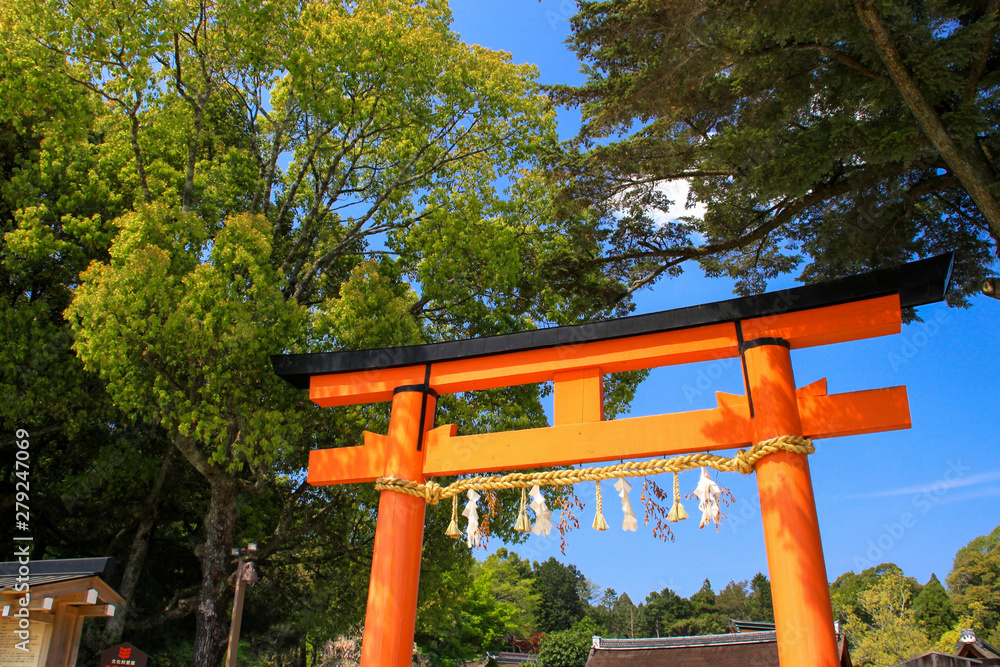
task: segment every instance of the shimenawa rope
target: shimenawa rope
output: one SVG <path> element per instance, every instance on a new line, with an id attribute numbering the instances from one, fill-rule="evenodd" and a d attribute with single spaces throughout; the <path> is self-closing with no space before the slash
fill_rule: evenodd
<path id="1" fill-rule="evenodd" d="M 603 467 L 562 469 L 543 472 L 513 473 L 501 476 L 476 476 L 459 479 L 444 488 L 432 480 L 422 483 L 389 477 L 380 478 L 374 483 L 378 491 L 388 490 L 424 498 L 427 503 L 434 505 L 441 500 L 455 497 L 471 489 L 491 491 L 519 488 L 526 489 L 535 486 L 566 486 L 588 481 L 598 481 L 626 477 L 645 476 L 708 467 L 723 472 L 753 473 L 758 460 L 780 451 L 812 455 L 815 450 L 811 440 L 801 436 L 785 435 L 756 443 L 748 450 L 739 450 L 732 458 L 706 453 L 689 454 L 665 459 L 655 459 L 647 461 L 632 461 Z M 678 483 L 675 477 L 675 495 L 679 494 Z"/>

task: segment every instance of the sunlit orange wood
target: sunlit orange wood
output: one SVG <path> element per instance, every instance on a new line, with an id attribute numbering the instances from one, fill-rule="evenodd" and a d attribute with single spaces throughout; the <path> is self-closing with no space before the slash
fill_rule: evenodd
<path id="1" fill-rule="evenodd" d="M 558 372 L 554 378 L 554 397 L 553 420 L 554 425 L 600 421 L 604 420 L 603 401 L 603 378 L 600 367 Z"/>
<path id="2" fill-rule="evenodd" d="M 781 338 L 789 342 L 792 349 L 837 343 L 899 333 L 901 329 L 901 313 L 899 295 L 891 295 L 877 298 L 821 308 L 745 320 L 741 322 L 744 340 L 749 340 L 761 338 Z"/>
<path id="3" fill-rule="evenodd" d="M 802 454 L 779 452 L 760 460 L 756 467 L 764 535 L 770 576 L 780 664 L 784 667 L 837 667 L 839 663 L 828 584 L 807 457 Z M 749 391 L 753 399 L 755 416 L 751 421 L 752 437 L 759 441 L 782 435 L 803 435 L 804 429 L 800 418 L 789 350 L 775 343 L 746 349 L 745 358 Z M 811 401 L 817 397 L 803 397 Z"/>
<path id="4" fill-rule="evenodd" d="M 554 347 L 442 362 L 433 364 L 430 385 L 440 394 L 486 389 L 555 380 L 555 373 L 597 367 L 608 373 L 732 357 L 738 354 L 735 327 L 731 322 L 612 340 L 568 344 Z M 310 399 L 324 407 L 375 402 L 389 400 L 395 387 L 423 382 L 425 367 L 421 365 L 383 370 L 374 369 L 311 377 Z"/>
<path id="5" fill-rule="evenodd" d="M 315 376 L 310 379 L 310 400 L 323 407 L 330 407 L 387 401 L 391 400 L 395 387 L 422 384 L 426 368 L 422 365 L 397 368 L 379 369 Z"/>
<path id="6" fill-rule="evenodd" d="M 718 393 L 720 408 L 697 411 L 587 423 L 572 423 L 537 429 L 459 436 L 454 425 L 439 426 L 428 434 L 424 473 L 429 477 L 597 462 L 625 458 L 637 458 L 739 448 L 753 443 L 746 396 Z M 825 396 L 808 393 L 797 396 L 803 435 L 815 438 L 878 432 L 909 427 L 909 415 L 904 386 Z M 810 385 L 809 392 L 819 387 Z"/>
<path id="7" fill-rule="evenodd" d="M 823 378 L 808 385 L 796 389 L 796 395 L 800 402 L 800 412 L 801 410 L 801 399 L 805 397 L 818 396 L 826 396 L 828 391 L 828 383 L 826 378 Z"/>
<path id="8" fill-rule="evenodd" d="M 310 450 L 307 480 L 311 485 L 320 485 L 371 482 L 382 476 L 385 470 L 388 441 L 387 436 L 365 431 L 363 446 Z"/>
<path id="9" fill-rule="evenodd" d="M 901 386 L 861 391 L 833 395 L 799 396 L 798 405 L 804 434 L 811 438 L 827 438 L 880 432 L 910 428 L 911 422 L 906 388 Z"/>
<path id="10" fill-rule="evenodd" d="M 554 380 L 556 373 L 599 367 L 604 374 L 739 356 L 735 323 L 721 323 L 618 339 L 568 344 L 554 347 L 441 362 L 432 365 L 430 385 L 440 394 L 477 390 Z M 741 324 L 745 340 L 768 337 L 784 337 L 795 348 L 848 341 L 900 332 L 899 297 L 894 295 L 839 305 L 745 320 Z M 319 405 L 328 407 L 390 400 L 395 387 L 423 383 L 426 370 L 424 364 L 399 368 L 375 369 L 313 376 L 310 381 L 310 398 Z"/>
<path id="11" fill-rule="evenodd" d="M 441 427 L 429 432 L 424 471 L 429 476 L 441 476 L 476 471 L 512 470 L 674 454 L 683 452 L 726 449 L 742 446 L 750 441 L 748 407 L 714 409 L 598 422 L 566 424 L 552 427 L 476 435 L 456 436 L 452 426 Z"/>
<path id="12" fill-rule="evenodd" d="M 366 613 L 361 664 L 365 667 L 411 667 L 425 510 L 426 505 L 424 499 L 390 491 L 383 491 L 380 498 Z M 417 450 L 421 435 L 432 426 L 436 399 L 419 391 L 404 391 L 394 395 L 388 435 L 385 444 L 385 463 L 383 474 L 407 480 L 423 482 L 423 448 Z M 421 424 L 421 412 L 426 416 Z"/>

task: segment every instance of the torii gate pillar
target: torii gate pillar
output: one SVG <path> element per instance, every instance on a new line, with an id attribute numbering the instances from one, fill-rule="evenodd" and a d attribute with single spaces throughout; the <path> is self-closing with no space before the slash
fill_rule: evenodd
<path id="1" fill-rule="evenodd" d="M 361 663 L 366 666 L 411 667 L 426 503 L 423 498 L 382 490 L 380 498 L 365 622 Z M 425 385 L 399 387 L 393 395 L 384 476 L 423 483 L 423 442 L 425 434 L 433 425 L 437 395 Z"/>
<path id="2" fill-rule="evenodd" d="M 816 665 L 834 667 L 840 663 L 833 627 L 834 622 L 807 455 L 779 451 L 757 462 L 756 470 L 776 629 L 779 636 L 778 651 L 780 665 Z M 782 339 L 769 338 L 752 341 L 743 347 L 748 395 L 751 401 L 751 427 L 754 439 L 758 442 L 782 435 L 803 435 L 788 342 Z"/>

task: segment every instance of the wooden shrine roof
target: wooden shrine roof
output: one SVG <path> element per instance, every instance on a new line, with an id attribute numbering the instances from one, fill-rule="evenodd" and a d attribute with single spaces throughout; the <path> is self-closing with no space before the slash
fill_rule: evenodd
<path id="1" fill-rule="evenodd" d="M 779 667 L 776 632 L 772 630 L 686 637 L 615 639 L 595 637 L 586 667 L 743 667 L 747 665 L 758 667 Z M 838 637 L 838 649 L 842 667 L 853 667 L 843 637 Z"/>
<path id="2" fill-rule="evenodd" d="M 106 580 L 111 576 L 115 568 L 116 562 L 114 558 L 77 558 L 75 559 L 55 559 L 30 561 L 28 565 L 31 587 L 54 583 L 86 578 L 97 577 Z M 21 564 L 17 561 L 0 563 L 0 591 L 12 590 L 17 583 L 19 570 Z"/>
<path id="3" fill-rule="evenodd" d="M 540 329 L 509 334 L 421 345 L 364 350 L 304 354 L 272 355 L 275 373 L 297 388 L 309 388 L 311 376 L 409 366 L 635 336 L 697 327 L 831 306 L 898 294 L 901 307 L 913 307 L 942 300 L 949 282 L 954 255 L 948 252 L 942 255 L 855 276 L 783 290 L 700 305 L 584 324 Z"/>

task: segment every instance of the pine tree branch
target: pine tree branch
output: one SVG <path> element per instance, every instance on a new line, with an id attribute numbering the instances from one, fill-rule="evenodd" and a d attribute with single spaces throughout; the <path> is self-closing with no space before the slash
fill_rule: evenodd
<path id="1" fill-rule="evenodd" d="M 692 259 L 698 259 L 748 246 L 763 239 L 774 230 L 791 220 L 801 212 L 831 198 L 848 192 L 854 188 L 852 179 L 841 179 L 814 190 L 804 197 L 784 202 L 770 209 L 778 211 L 761 224 L 745 234 L 732 239 L 700 246 L 677 246 L 641 252 L 629 252 L 597 258 L 590 261 L 591 264 L 606 264 L 620 261 L 654 259 L 669 259 L 671 265 Z"/>
<path id="2" fill-rule="evenodd" d="M 964 98 L 967 102 L 972 100 L 986 70 L 990 54 L 993 49 L 997 33 L 998 21 L 1000 17 L 1000 0 L 989 0 L 985 13 L 980 19 L 981 22 L 988 22 L 988 26 L 979 45 L 974 59 L 971 65 L 964 92 Z"/>
<path id="3" fill-rule="evenodd" d="M 1000 203 L 989 188 L 993 179 L 985 165 L 977 164 L 980 160 L 963 152 L 944 126 L 940 117 L 924 96 L 913 76 L 907 68 L 873 5 L 872 0 L 854 0 L 856 13 L 888 70 L 890 76 L 907 106 L 914 115 L 926 137 L 942 157 L 949 169 L 962 184 L 988 223 L 991 236 L 1000 244 Z"/>

